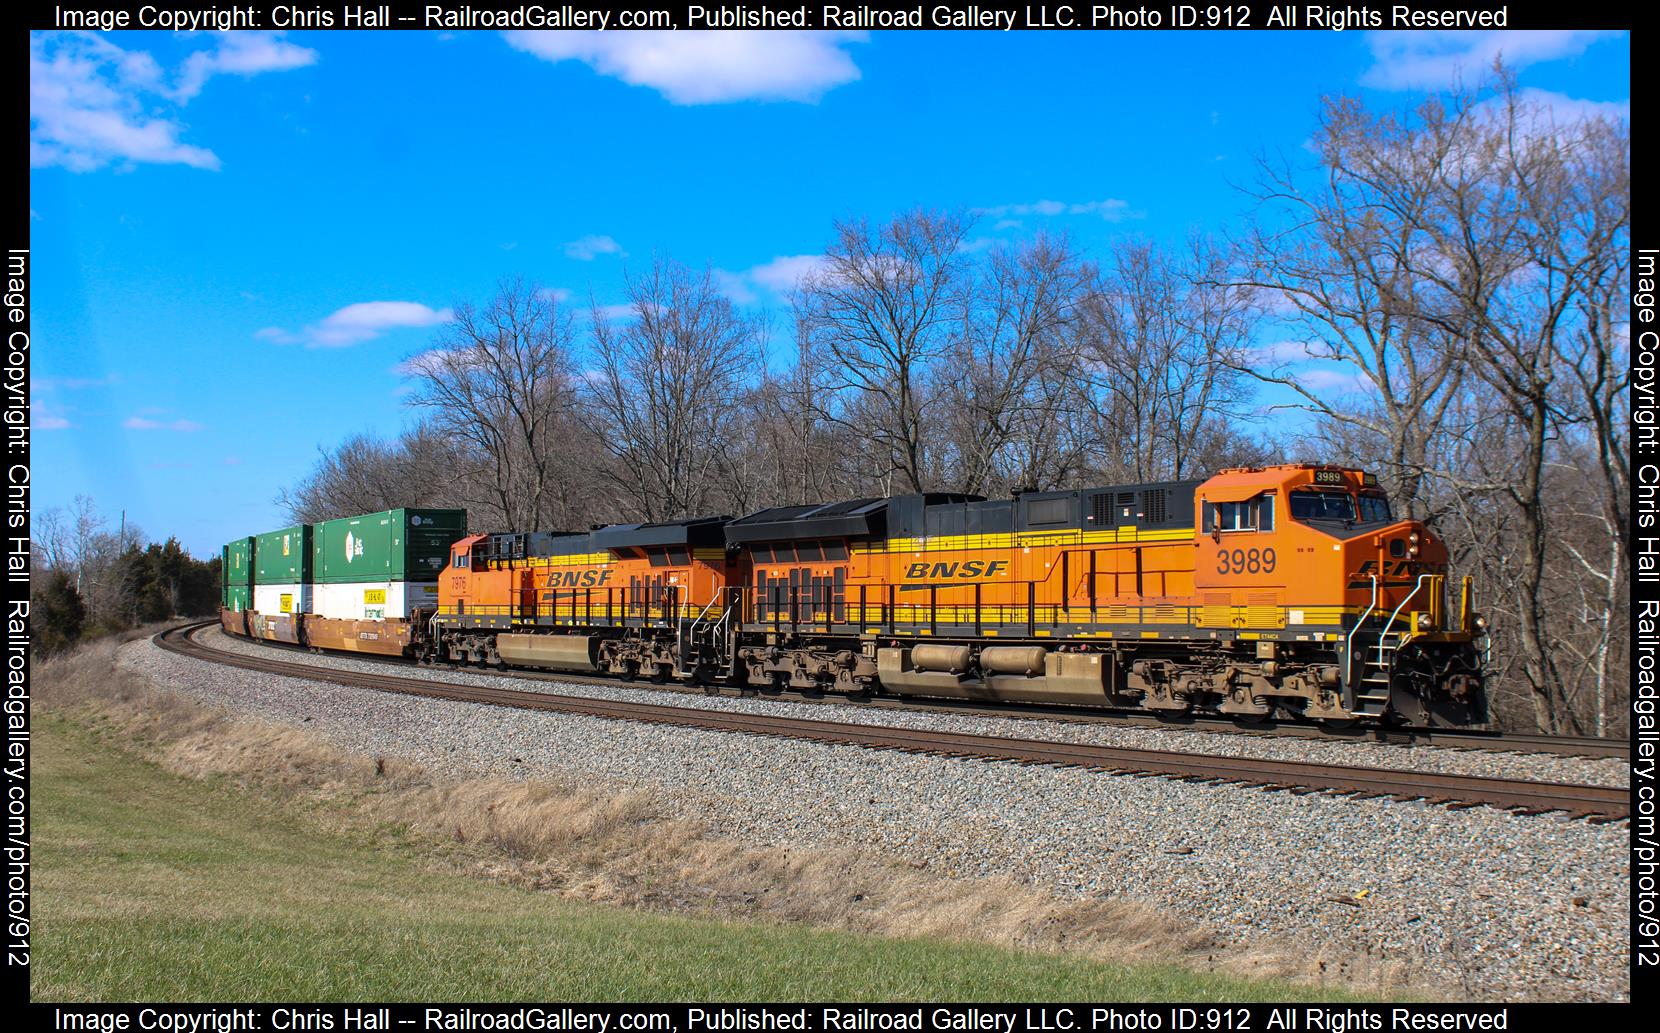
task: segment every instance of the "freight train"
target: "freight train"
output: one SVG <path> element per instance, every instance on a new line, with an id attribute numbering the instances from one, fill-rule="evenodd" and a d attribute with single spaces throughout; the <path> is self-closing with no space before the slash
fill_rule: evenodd
<path id="1" fill-rule="evenodd" d="M 1024 493 L 1003 500 L 936 492 L 771 508 L 748 515 L 597 527 L 586 533 L 467 533 L 464 511 L 408 509 L 288 528 L 226 545 L 223 626 L 232 633 L 320 648 L 398 655 L 434 663 L 512 666 L 770 691 L 991 700 L 1230 715 L 1242 721 L 1305 720 L 1343 728 L 1359 723 L 1464 726 L 1486 723 L 1485 622 L 1475 611 L 1470 579 L 1448 586 L 1448 547 L 1422 522 L 1398 518 L 1372 475 L 1343 467 L 1300 464 L 1224 470 L 1208 479 Z"/>

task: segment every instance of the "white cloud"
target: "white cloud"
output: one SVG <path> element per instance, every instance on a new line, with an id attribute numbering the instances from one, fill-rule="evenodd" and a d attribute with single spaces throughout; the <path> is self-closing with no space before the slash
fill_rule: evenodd
<path id="1" fill-rule="evenodd" d="M 713 269 L 712 274 L 719 292 L 736 304 L 747 305 L 755 303 L 759 297 L 744 273 L 720 269 Z"/>
<path id="2" fill-rule="evenodd" d="M 180 419 L 169 421 L 157 420 L 142 416 L 134 416 L 124 420 L 122 426 L 128 429 L 145 431 L 156 430 L 164 430 L 176 432 L 195 432 L 205 429 L 202 424 L 186 419 Z"/>
<path id="3" fill-rule="evenodd" d="M 1315 357 L 1311 352 L 1309 344 L 1298 340 L 1283 340 L 1266 344 L 1254 346 L 1246 350 L 1245 357 L 1254 364 L 1269 368 L 1308 360 Z"/>
<path id="4" fill-rule="evenodd" d="M 816 101 L 829 89 L 859 79 L 861 74 L 843 45 L 867 38 L 861 32 L 725 31 L 514 31 L 503 34 L 511 46 L 550 62 L 581 61 L 600 73 L 631 84 L 656 89 L 673 103 L 685 105 L 754 100 Z"/>
<path id="5" fill-rule="evenodd" d="M 67 429 L 73 426 L 69 420 L 60 414 L 53 412 L 44 404 L 35 400 L 31 405 L 30 425 L 32 430 L 56 430 Z"/>
<path id="6" fill-rule="evenodd" d="M 1496 59 L 1502 58 L 1505 65 L 1515 71 L 1532 64 L 1577 56 L 1598 40 L 1620 35 L 1612 31 L 1570 30 L 1417 31 L 1376 31 L 1368 36 L 1375 64 L 1360 77 L 1363 85 L 1392 90 L 1448 88 L 1461 80 L 1470 85 L 1484 78 Z"/>
<path id="7" fill-rule="evenodd" d="M 173 92 L 176 99 L 186 101 L 197 95 L 208 80 L 215 75 L 233 74 L 245 77 L 271 71 L 282 71 L 312 65 L 318 58 L 316 51 L 285 41 L 281 33 L 236 31 L 216 34 L 217 47 L 209 51 L 198 51 L 187 58 L 179 73 L 178 82 Z"/>
<path id="8" fill-rule="evenodd" d="M 761 301 L 760 289 L 780 296 L 789 294 L 807 276 L 825 267 L 827 261 L 822 254 L 779 256 L 742 272 L 715 268 L 713 275 L 722 293 L 735 303 L 746 305 Z"/>
<path id="9" fill-rule="evenodd" d="M 158 85 L 141 58 L 96 37 L 71 36 L 54 38 L 36 35 L 30 40 L 30 164 L 35 167 L 59 165 L 78 172 L 97 169 L 115 161 L 189 165 L 197 168 L 218 169 L 220 160 L 208 149 L 179 142 L 180 124 L 148 114 L 137 96 L 142 90 L 155 90 Z"/>
<path id="10" fill-rule="evenodd" d="M 373 301 L 348 305 L 295 334 L 278 327 L 267 327 L 256 332 L 255 337 L 281 344 L 304 343 L 309 347 L 345 347 L 375 338 L 392 329 L 426 327 L 448 322 L 453 316 L 449 309 L 436 310 L 419 303 L 403 301 Z"/>
<path id="11" fill-rule="evenodd" d="M 1107 221 L 1114 222 L 1145 218 L 1145 213 L 1130 209 L 1128 202 L 1120 198 L 1085 202 L 1064 202 L 1049 200 L 1020 204 L 1009 204 L 976 209 L 975 214 L 1008 222 L 1011 217 L 1077 215 L 1098 215 Z"/>
<path id="12" fill-rule="evenodd" d="M 574 297 L 574 293 L 570 288 L 556 287 L 552 288 L 545 288 L 540 292 L 542 297 L 553 302 L 559 306 L 565 306 Z"/>
<path id="13" fill-rule="evenodd" d="M 114 385 L 120 380 L 116 373 L 109 373 L 99 377 L 46 377 L 36 378 L 31 385 L 32 390 L 37 393 L 61 390 L 83 390 Z"/>
<path id="14" fill-rule="evenodd" d="M 1359 393 L 1372 391 L 1375 386 L 1364 372 L 1347 363 L 1335 366 L 1323 366 L 1302 370 L 1292 375 L 1293 379 L 1308 389 L 1336 395 Z"/>
<path id="15" fill-rule="evenodd" d="M 90 171 L 114 163 L 180 164 L 213 171 L 220 167 L 219 158 L 209 149 L 180 141 L 185 126 L 164 109 L 167 102 L 182 106 L 215 73 L 249 75 L 315 62 L 316 53 L 264 33 L 223 34 L 214 49 L 192 54 L 180 69 L 177 87 L 169 88 L 165 71 L 147 51 L 125 50 L 97 34 L 47 34 L 30 37 L 30 161 L 32 166 L 60 166 L 76 171 Z"/>
<path id="16" fill-rule="evenodd" d="M 624 252 L 620 244 L 608 235 L 588 235 L 564 244 L 564 251 L 567 257 L 580 261 L 592 261 L 601 255 L 614 254 L 622 255 Z"/>
<path id="17" fill-rule="evenodd" d="M 811 254 L 777 257 L 748 271 L 749 278 L 762 286 L 781 294 L 793 290 L 803 278 L 824 268 L 828 260 L 822 255 Z"/>
<path id="18" fill-rule="evenodd" d="M 1569 97 L 1563 94 L 1536 88 L 1524 88 L 1517 91 L 1517 98 L 1522 107 L 1536 109 L 1548 120 L 1558 126 L 1599 118 L 1604 118 L 1614 121 L 1630 121 L 1631 105 L 1629 100 L 1614 102 L 1601 102 Z M 1486 106 L 1492 106 L 1497 101 L 1489 101 Z M 1535 131 L 1543 127 L 1534 126 Z"/>
<path id="19" fill-rule="evenodd" d="M 600 306 L 598 310 L 600 317 L 607 321 L 614 322 L 624 322 L 637 318 L 638 313 L 632 302 Z"/>

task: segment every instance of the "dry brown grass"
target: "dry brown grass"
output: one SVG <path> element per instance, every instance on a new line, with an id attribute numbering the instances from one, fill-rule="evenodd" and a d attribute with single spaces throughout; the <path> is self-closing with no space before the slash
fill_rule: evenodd
<path id="1" fill-rule="evenodd" d="M 398 835 L 414 841 L 436 864 L 583 900 L 648 909 L 813 925 L 881 935 L 951 938 L 1129 963 L 1171 962 L 1235 975 L 1341 986 L 1367 994 L 1437 993 L 1403 963 L 1291 944 L 1240 941 L 1129 900 L 1067 898 L 1005 878 L 955 878 L 868 850 L 759 847 L 715 836 L 694 822 L 673 816 L 644 793 L 600 791 L 558 780 L 447 779 L 396 757 L 369 757 L 342 752 L 310 732 L 204 704 L 116 663 L 117 642 L 103 640 L 39 665 L 34 698 L 45 709 L 69 712 L 119 734 L 110 739 L 185 777 L 221 779 L 274 800 L 304 804 L 308 818 L 356 835 Z"/>

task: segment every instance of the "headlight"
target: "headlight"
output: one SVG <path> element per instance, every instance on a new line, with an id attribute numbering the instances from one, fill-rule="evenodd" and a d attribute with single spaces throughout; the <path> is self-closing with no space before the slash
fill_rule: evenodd
<path id="1" fill-rule="evenodd" d="M 1473 615 L 1473 626 L 1479 631 L 1486 631 L 1488 624 L 1486 617 L 1480 614 Z"/>
<path id="2" fill-rule="evenodd" d="M 1408 541 L 1415 545 L 1421 541 L 1418 531 L 1414 531 L 1409 534 Z"/>
<path id="3" fill-rule="evenodd" d="M 1419 553 L 1419 549 L 1416 544 L 1408 546 L 1407 553 L 1409 557 L 1416 557 Z"/>
<path id="4" fill-rule="evenodd" d="M 1417 620 L 1417 625 L 1420 631 L 1429 631 L 1432 627 L 1432 619 L 1430 613 L 1419 613 Z"/>

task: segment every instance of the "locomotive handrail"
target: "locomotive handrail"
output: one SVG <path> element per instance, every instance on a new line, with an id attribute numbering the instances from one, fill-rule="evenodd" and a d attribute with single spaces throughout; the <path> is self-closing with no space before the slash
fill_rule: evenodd
<path id="1" fill-rule="evenodd" d="M 1350 630 L 1345 643 L 1345 664 L 1349 669 L 1349 674 L 1353 674 L 1353 640 L 1355 633 L 1376 608 L 1378 596 L 1379 584 L 1376 574 L 1368 574 L 1371 581 L 1371 598 L 1366 611 L 1360 616 Z"/>
<path id="2" fill-rule="evenodd" d="M 695 634 L 697 626 L 701 623 L 711 608 L 720 597 L 717 595 L 712 597 L 705 606 L 691 622 L 687 630 L 688 635 Z"/>
<path id="3" fill-rule="evenodd" d="M 1432 575 L 1426 573 L 1419 575 L 1412 591 L 1401 602 L 1391 614 L 1380 635 L 1380 643 L 1383 636 L 1389 634 L 1393 624 L 1400 611 L 1416 596 L 1421 589 L 1424 580 Z"/>

